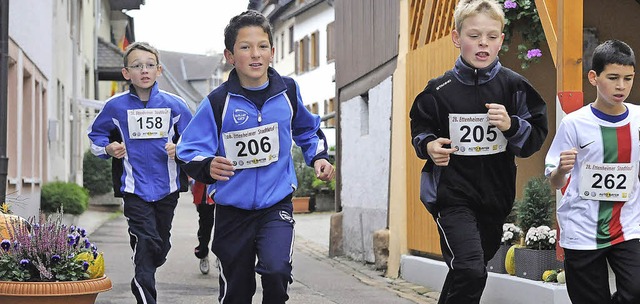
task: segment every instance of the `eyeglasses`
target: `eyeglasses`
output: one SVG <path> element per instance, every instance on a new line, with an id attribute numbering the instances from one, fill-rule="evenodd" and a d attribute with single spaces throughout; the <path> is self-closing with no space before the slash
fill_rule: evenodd
<path id="1" fill-rule="evenodd" d="M 158 66 L 158 64 L 152 63 L 148 64 L 138 64 L 126 67 L 128 69 L 132 69 L 140 72 L 141 71 L 145 68 L 147 68 L 147 70 L 152 70 L 157 68 Z"/>

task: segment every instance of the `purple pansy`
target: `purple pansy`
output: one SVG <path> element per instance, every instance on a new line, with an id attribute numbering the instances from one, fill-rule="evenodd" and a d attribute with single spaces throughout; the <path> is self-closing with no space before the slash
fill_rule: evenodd
<path id="1" fill-rule="evenodd" d="M 0 247 L 4 250 L 7 251 L 9 250 L 11 246 L 11 242 L 10 241 L 5 239 L 6 240 L 4 240 L 0 243 Z"/>

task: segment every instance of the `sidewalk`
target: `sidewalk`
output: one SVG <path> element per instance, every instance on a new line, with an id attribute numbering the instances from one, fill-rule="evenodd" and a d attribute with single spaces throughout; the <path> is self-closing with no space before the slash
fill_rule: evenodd
<path id="1" fill-rule="evenodd" d="M 421 286 L 410 283 L 402 279 L 390 279 L 385 277 L 381 271 L 376 271 L 372 265 L 354 261 L 345 257 L 328 258 L 330 219 L 332 212 L 317 212 L 319 213 L 297 214 L 293 215 L 296 221 L 295 232 L 296 232 L 295 249 L 298 254 L 294 260 L 294 277 L 299 282 L 292 286 L 292 298 L 289 302 L 294 303 L 325 303 L 327 295 L 321 294 L 314 297 L 325 299 L 318 302 L 308 302 L 317 291 L 324 287 L 319 284 L 325 284 L 325 290 L 344 290 L 346 286 L 330 286 L 341 281 L 331 274 L 331 271 L 338 271 L 348 275 L 369 288 L 398 296 L 397 300 L 391 303 L 406 303 L 404 302 L 436 304 L 438 293 Z M 96 236 L 99 238 L 112 228 L 115 222 L 122 222 L 118 226 L 126 225 L 120 212 L 108 212 L 100 211 L 90 208 L 78 218 L 78 225 L 86 229 L 90 234 L 97 231 Z M 195 209 L 191 210 L 190 195 L 184 194 L 178 205 L 177 215 L 187 211 L 191 216 L 195 216 Z M 177 254 L 179 250 L 176 245 L 181 241 L 177 239 L 186 232 L 183 227 L 176 221 L 172 238 L 173 254 Z M 130 280 L 129 274 L 121 274 L 110 272 L 110 276 L 114 281 L 114 292 L 118 289 L 123 290 L 122 285 L 116 287 L 116 281 L 126 281 Z M 179 261 L 183 270 L 190 272 L 191 255 L 184 261 Z M 115 298 L 114 302 L 108 302 L 104 300 L 106 295 L 100 296 L 102 303 L 119 303 L 116 296 L 111 291 L 109 298 Z M 120 259 L 130 265 L 130 253 L 126 252 Z M 298 283 L 314 282 L 314 286 L 298 287 Z M 340 302 L 332 300 L 331 303 L 360 303 L 360 301 Z M 161 282 L 164 271 L 161 269 L 159 273 L 159 282 Z M 370 299 L 361 303 L 380 303 Z M 195 234 L 195 229 L 188 229 L 189 233 Z M 120 250 L 125 250 L 126 246 L 119 246 Z M 102 249 L 111 245 L 102 244 Z M 327 265 L 320 268 L 314 265 Z M 109 242 L 115 242 L 112 236 Z M 104 229 L 98 229 L 104 225 Z M 359 300 L 365 300 L 365 296 Z M 198 269 L 193 265 L 194 270 Z"/>

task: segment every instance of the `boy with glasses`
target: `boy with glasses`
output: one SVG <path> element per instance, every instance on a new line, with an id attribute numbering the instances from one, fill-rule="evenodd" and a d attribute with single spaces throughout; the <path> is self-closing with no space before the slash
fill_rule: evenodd
<path id="1" fill-rule="evenodd" d="M 155 270 L 164 263 L 170 248 L 170 230 L 179 193 L 188 190 L 188 180 L 175 161 L 175 144 L 190 120 L 192 115 L 184 100 L 180 97 L 158 89 L 156 78 L 161 75 L 162 69 L 159 63 L 159 53 L 155 48 L 144 42 L 136 42 L 128 47 L 124 55 L 122 73 L 125 79 L 131 82 L 129 90 L 114 96 L 107 100 L 103 108 L 88 129 L 88 135 L 91 141 L 91 150 L 94 155 L 106 159 L 112 157 L 114 188 L 114 195 L 124 197 L 124 215 L 128 221 L 131 248 L 134 254 L 135 275 L 131 282 L 131 289 L 138 303 L 156 303 L 157 294 L 155 286 Z"/>

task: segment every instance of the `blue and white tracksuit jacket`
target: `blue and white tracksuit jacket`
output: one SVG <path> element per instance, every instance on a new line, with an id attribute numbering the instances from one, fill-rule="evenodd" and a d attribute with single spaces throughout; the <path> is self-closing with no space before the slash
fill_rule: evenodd
<path id="1" fill-rule="evenodd" d="M 272 67 L 268 71 L 269 82 L 266 101 L 261 109 L 244 95 L 236 70 L 232 70 L 228 80 L 213 91 L 203 100 L 190 123 L 179 140 L 176 151 L 177 158 L 185 163 L 182 167 L 188 175 L 201 182 L 208 184 L 208 193 L 218 205 L 230 206 L 247 210 L 256 210 L 271 207 L 292 193 L 297 186 L 297 182 L 291 155 L 291 151 L 294 142 L 302 148 L 305 161 L 310 166 L 316 159 L 323 158 L 328 159 L 326 139 L 320 128 L 320 117 L 309 112 L 304 106 L 296 84 L 293 79 L 278 74 Z M 210 177 L 209 166 L 215 156 L 227 157 L 222 134 L 268 125 L 276 122 L 278 126 L 279 149 L 278 160 L 265 166 L 242 169 L 236 166 L 235 174 L 227 181 L 217 181 Z M 296 100 L 289 101 L 287 93 L 287 83 L 296 88 Z"/>
<path id="2" fill-rule="evenodd" d="M 191 119 L 192 115 L 184 99 L 178 96 L 158 89 L 157 81 L 151 89 L 149 100 L 145 105 L 136 94 L 134 88 L 130 85 L 130 90 L 114 96 L 107 100 L 103 108 L 89 127 L 87 131 L 91 142 L 91 150 L 94 155 L 106 159 L 110 157 L 104 148 L 115 138 L 121 139 L 126 148 L 126 155 L 123 159 L 123 171 L 120 181 L 120 188 L 113 190 L 117 192 L 135 194 L 145 201 L 152 202 L 159 200 L 174 192 L 180 190 L 180 169 L 175 160 L 169 158 L 164 145 L 169 142 L 175 143 Z M 169 125 L 161 127 L 166 135 L 160 138 L 140 139 L 131 139 L 128 121 L 128 110 L 143 109 L 153 109 L 151 108 L 170 109 Z M 117 181 L 114 181 L 114 188 L 117 188 Z"/>

